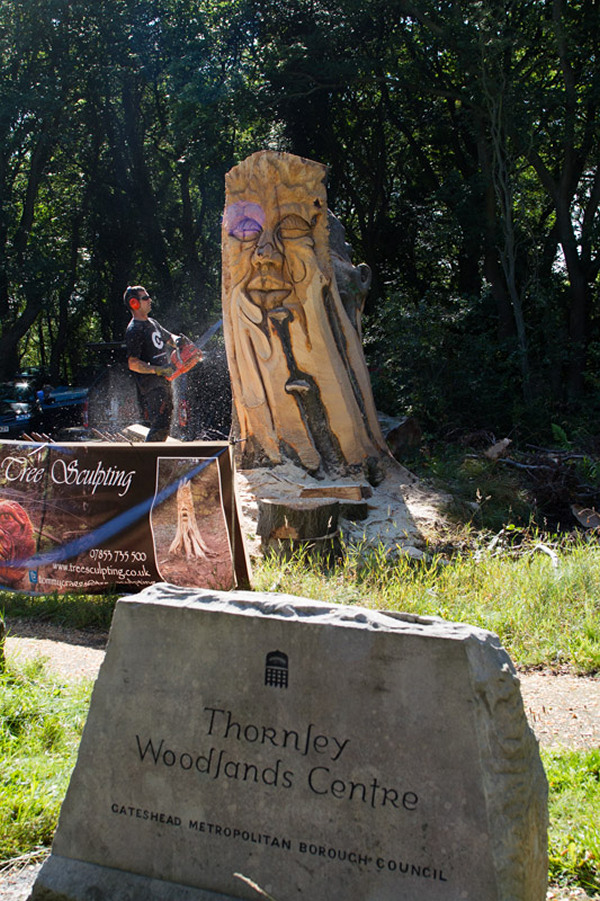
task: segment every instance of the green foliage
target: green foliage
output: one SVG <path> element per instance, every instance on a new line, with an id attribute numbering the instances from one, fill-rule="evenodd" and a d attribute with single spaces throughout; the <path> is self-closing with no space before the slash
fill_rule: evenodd
<path id="1" fill-rule="evenodd" d="M 559 425 L 553 422 L 551 425 L 553 439 L 557 446 L 564 449 L 568 449 L 572 446 L 564 429 Z"/>
<path id="2" fill-rule="evenodd" d="M 415 467 L 421 476 L 429 479 L 443 490 L 450 492 L 452 498 L 447 507 L 446 512 L 451 521 L 461 524 L 468 524 L 485 532 L 500 532 L 507 522 L 514 526 L 529 528 L 534 522 L 536 511 L 533 499 L 519 478 L 509 469 L 500 467 L 480 454 L 466 454 L 463 449 L 449 446 L 442 455 L 435 453 L 421 461 Z"/>
<path id="3" fill-rule="evenodd" d="M 276 3 L 271 0 L 165 0 L 160 7 L 109 0 L 0 0 L 0 323 L 0 367 L 8 377 L 20 365 L 38 365 L 56 379 L 76 378 L 87 340 L 120 340 L 126 320 L 120 297 L 127 281 L 147 282 L 172 327 L 197 336 L 219 308 L 220 227 L 226 170 L 249 153 L 268 147 L 322 160 L 329 166 L 329 203 L 346 225 L 349 241 L 374 272 L 366 330 L 379 400 L 388 413 L 418 411 L 433 430 L 454 424 L 501 429 L 546 418 L 548 405 L 591 396 L 598 382 L 600 319 L 592 303 L 597 284 L 599 243 L 597 188 L 600 130 L 596 109 L 600 80 L 597 46 L 600 11 L 593 0 L 557 5 L 552 15 L 540 4 L 420 4 L 410 10 L 377 0 Z"/>
<path id="4" fill-rule="evenodd" d="M 391 295 L 365 324 L 365 347 L 371 370 L 374 393 L 378 407 L 392 415 L 412 412 L 432 431 L 439 434 L 450 429 L 479 428 L 508 433 L 519 416 L 521 401 L 515 343 L 507 339 L 500 343 L 484 307 L 477 306 L 471 298 L 449 298 L 442 289 L 429 291 L 416 306 L 400 295 Z"/>
<path id="5" fill-rule="evenodd" d="M 0 675 L 4 672 L 6 663 L 5 660 L 5 641 L 6 633 L 5 631 L 6 627 L 4 615 L 2 610 L 0 608 Z"/>
<path id="6" fill-rule="evenodd" d="M 0 756 L 2 760 L 0 802 L 0 862 L 44 849 L 50 844 L 56 825 L 59 811 L 76 754 L 87 711 L 91 686 L 86 684 L 66 685 L 47 676 L 41 661 L 19 668 L 10 664 L 0 678 Z"/>
<path id="7" fill-rule="evenodd" d="M 587 751 L 547 751 L 542 754 L 549 784 L 549 803 L 550 819 L 549 842 L 549 867 L 550 879 L 554 882 L 576 884 L 584 888 L 588 894 L 596 896 L 600 893 L 600 826 L 598 816 L 600 805 L 600 749 Z"/>

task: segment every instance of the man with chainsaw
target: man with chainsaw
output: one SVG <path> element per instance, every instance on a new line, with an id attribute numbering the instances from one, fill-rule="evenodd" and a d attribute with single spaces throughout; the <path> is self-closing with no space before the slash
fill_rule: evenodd
<path id="1" fill-rule="evenodd" d="M 123 298 L 126 308 L 131 312 L 132 318 L 127 328 L 125 338 L 128 367 L 134 374 L 144 415 L 151 425 L 145 441 L 164 441 L 168 437 L 173 407 L 171 381 L 177 373 L 177 362 L 184 348 L 193 348 L 195 363 L 203 356 L 184 335 L 174 335 L 149 316 L 152 300 L 145 288 L 139 285 L 126 287 Z"/>

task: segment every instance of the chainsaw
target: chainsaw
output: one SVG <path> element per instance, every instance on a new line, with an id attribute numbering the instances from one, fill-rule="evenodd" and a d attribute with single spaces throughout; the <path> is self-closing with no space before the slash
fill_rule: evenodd
<path id="1" fill-rule="evenodd" d="M 170 354 L 170 362 L 174 369 L 171 375 L 166 376 L 168 381 L 173 381 L 196 366 L 203 358 L 202 348 L 218 330 L 222 324 L 222 318 L 207 330 L 195 344 L 185 336 L 179 336 L 175 350 Z"/>
<path id="2" fill-rule="evenodd" d="M 170 362 L 174 369 L 172 373 L 166 377 L 167 381 L 172 381 L 193 368 L 201 361 L 203 356 L 202 351 L 198 348 L 190 341 L 180 339 L 179 343 L 170 356 Z"/>

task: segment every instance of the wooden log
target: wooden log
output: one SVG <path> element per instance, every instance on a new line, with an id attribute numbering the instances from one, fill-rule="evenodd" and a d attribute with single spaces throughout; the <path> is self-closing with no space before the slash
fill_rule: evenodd
<path id="1" fill-rule="evenodd" d="M 335 498 L 359 501 L 365 498 L 372 497 L 373 491 L 370 485 L 366 484 L 346 485 L 348 484 L 324 484 L 324 485 L 305 487 L 301 489 L 300 498 Z"/>
<path id="2" fill-rule="evenodd" d="M 413 417 L 405 417 L 401 422 L 386 435 L 386 441 L 393 455 L 398 459 L 405 455 L 409 451 L 413 450 L 421 445 L 422 437 L 422 431 L 419 422 Z"/>
<path id="3" fill-rule="evenodd" d="M 255 468 L 291 460 L 310 472 L 326 472 L 334 479 L 358 471 L 371 474 L 389 453 L 381 432 L 361 342 L 358 308 L 348 313 L 340 293 L 330 247 L 325 165 L 282 152 L 260 150 L 230 170 L 226 177 L 226 202 L 222 224 L 223 327 L 232 387 L 234 435 L 242 440 L 235 446 L 241 468 Z M 357 270 L 351 293 L 368 289 L 367 266 Z M 352 271 L 349 255 L 346 265 Z"/>
<path id="4" fill-rule="evenodd" d="M 259 499 L 257 533 L 265 543 L 277 539 L 300 540 L 312 540 L 330 536 L 337 531 L 339 515 L 339 504 L 336 499 L 301 499 L 285 500 Z"/>

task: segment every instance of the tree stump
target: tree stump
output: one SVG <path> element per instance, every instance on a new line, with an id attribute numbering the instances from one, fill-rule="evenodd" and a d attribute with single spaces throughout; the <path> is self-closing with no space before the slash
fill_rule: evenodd
<path id="1" fill-rule="evenodd" d="M 364 484 L 357 484 L 353 485 L 333 483 L 316 486 L 302 487 L 300 494 L 300 498 L 336 498 L 351 501 L 360 501 L 366 498 L 372 497 L 373 493 L 371 486 Z"/>
<path id="2" fill-rule="evenodd" d="M 257 532 L 265 545 L 274 540 L 307 540 L 329 538 L 337 533 L 339 514 L 339 504 L 336 500 L 320 498 L 322 499 L 299 499 L 280 501 L 262 498 L 258 503 L 259 512 Z"/>

